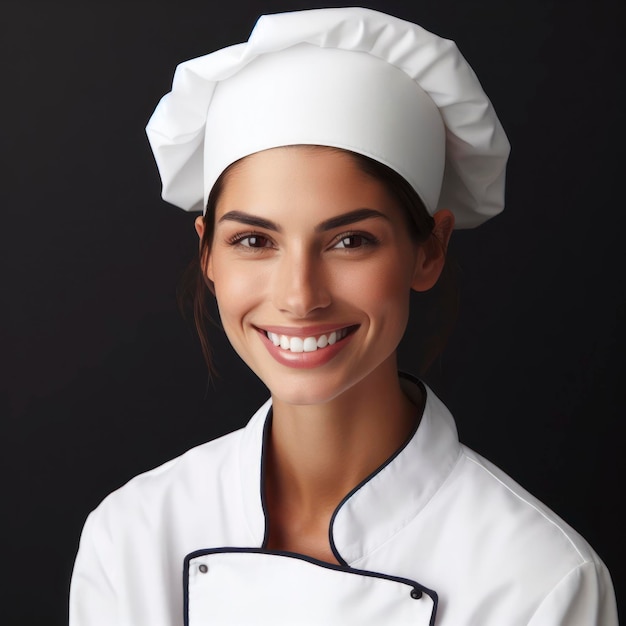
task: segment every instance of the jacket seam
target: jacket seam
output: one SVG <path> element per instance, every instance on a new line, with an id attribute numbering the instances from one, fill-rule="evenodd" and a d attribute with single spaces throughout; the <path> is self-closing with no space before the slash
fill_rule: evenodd
<path id="1" fill-rule="evenodd" d="M 510 493 L 518 499 L 528 505 L 538 513 L 553 526 L 555 527 L 577 553 L 581 561 L 577 567 L 585 563 L 590 562 L 581 552 L 571 538 L 559 524 L 542 510 L 535 504 L 514 490 L 497 476 L 482 464 L 465 454 L 466 458 L 487 473 Z"/>

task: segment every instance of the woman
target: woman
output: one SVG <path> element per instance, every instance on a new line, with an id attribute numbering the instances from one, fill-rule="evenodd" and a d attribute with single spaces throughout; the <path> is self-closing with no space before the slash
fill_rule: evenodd
<path id="1" fill-rule="evenodd" d="M 614 594 L 607 569 L 589 545 L 571 528 L 492 464 L 459 443 L 453 419 L 439 399 L 419 380 L 397 373 L 396 350 L 407 325 L 410 291 L 429 291 L 441 277 L 452 228 L 476 226 L 501 210 L 508 142 L 486 95 L 454 44 L 401 20 L 363 8 L 311 10 L 260 18 L 248 42 L 180 65 L 172 86 L 148 123 L 148 134 L 163 181 L 163 198 L 185 209 L 205 211 L 195 222 L 200 241 L 200 282 L 215 294 L 222 324 L 234 348 L 272 394 L 244 429 L 199 447 L 135 479 L 106 499 L 86 521 L 73 576 L 70 620 L 73 626 L 96 624 L 307 624 L 391 624 L 484 625 L 617 624 Z M 202 321 L 202 293 L 197 298 L 197 320 Z"/>

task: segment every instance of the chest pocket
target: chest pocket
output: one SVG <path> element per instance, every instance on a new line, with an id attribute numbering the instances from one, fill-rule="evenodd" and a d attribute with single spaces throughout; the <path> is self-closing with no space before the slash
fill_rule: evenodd
<path id="1" fill-rule="evenodd" d="M 186 557 L 184 573 L 185 599 L 185 626 L 278 626 L 283 625 L 296 626 L 378 626 L 385 624 L 396 626 L 430 626 L 434 625 L 437 603 L 436 593 L 408 579 L 328 564 L 290 553 L 277 553 L 254 549 L 222 548 L 194 552 Z"/>

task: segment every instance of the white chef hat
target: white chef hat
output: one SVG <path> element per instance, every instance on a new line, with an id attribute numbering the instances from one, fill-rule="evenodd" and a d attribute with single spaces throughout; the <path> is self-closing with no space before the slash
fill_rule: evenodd
<path id="1" fill-rule="evenodd" d="M 474 227 L 503 210 L 504 180 L 509 143 L 492 106 L 472 70 L 453 42 L 439 37 L 410 22 L 365 8 L 330 8 L 260 16 L 248 41 L 182 63 L 176 68 L 171 91 L 161 99 L 145 129 L 163 182 L 162 198 L 188 211 L 203 210 L 213 184 L 228 165 L 243 157 L 265 149 L 287 145 L 312 144 L 342 148 L 370 157 L 394 169 L 411 184 L 431 214 L 440 208 L 449 208 L 455 215 L 457 228 Z"/>

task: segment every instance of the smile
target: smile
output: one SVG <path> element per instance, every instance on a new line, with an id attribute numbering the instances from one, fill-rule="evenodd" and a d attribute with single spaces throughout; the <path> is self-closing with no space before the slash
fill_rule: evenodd
<path id="1" fill-rule="evenodd" d="M 278 334 L 268 331 L 264 331 L 267 337 L 275 346 L 287 351 L 294 353 L 313 352 L 333 345 L 347 336 L 351 329 L 346 327 L 326 334 L 306 337 L 292 336 Z"/>

